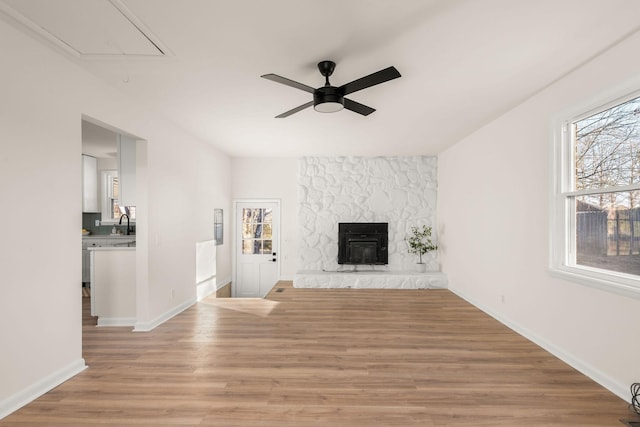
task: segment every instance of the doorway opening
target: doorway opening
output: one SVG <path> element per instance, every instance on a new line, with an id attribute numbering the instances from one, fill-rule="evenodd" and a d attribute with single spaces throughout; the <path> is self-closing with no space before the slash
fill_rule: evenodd
<path id="1" fill-rule="evenodd" d="M 86 304 L 85 299 L 89 300 L 91 318 L 98 324 L 113 326 L 135 326 L 138 311 L 147 303 L 145 293 L 147 277 L 145 273 L 148 255 L 147 242 L 148 228 L 146 187 L 147 141 L 90 117 L 81 115 L 81 150 L 83 166 L 82 191 L 82 283 L 83 311 Z M 125 274 L 119 271 L 118 280 L 110 280 L 103 275 L 106 270 L 110 275 L 114 270 L 105 265 L 109 261 L 119 265 L 131 265 Z M 125 298 L 118 294 L 119 306 L 112 307 L 113 294 L 125 290 Z M 99 287 L 99 282 L 116 284 L 113 288 Z M 116 252 L 124 254 L 122 264 L 116 258 Z M 126 279 L 128 287 L 121 283 Z M 90 166 L 84 168 L 85 162 Z"/>

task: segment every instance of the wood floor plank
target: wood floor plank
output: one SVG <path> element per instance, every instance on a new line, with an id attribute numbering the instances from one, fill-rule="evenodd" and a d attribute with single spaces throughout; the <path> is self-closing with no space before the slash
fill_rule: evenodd
<path id="1" fill-rule="evenodd" d="M 1 421 L 0 426 L 366 426 L 619 426 L 621 419 L 638 419 L 629 411 L 627 403 L 447 290 L 294 289 L 289 282 L 281 282 L 266 299 L 206 299 L 148 333 L 133 333 L 127 328 L 95 327 L 95 320 L 89 316 L 89 298 L 84 298 L 83 353 L 90 368 Z"/>

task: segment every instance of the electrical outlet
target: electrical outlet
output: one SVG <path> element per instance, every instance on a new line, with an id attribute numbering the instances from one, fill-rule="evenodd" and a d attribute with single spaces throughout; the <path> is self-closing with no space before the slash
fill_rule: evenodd
<path id="1" fill-rule="evenodd" d="M 175 290 L 173 289 L 171 289 L 171 299 L 174 299 L 175 297 Z"/>
<path id="2" fill-rule="evenodd" d="M 101 220 L 97 219 L 95 221 L 95 226 L 100 226 L 100 221 Z"/>

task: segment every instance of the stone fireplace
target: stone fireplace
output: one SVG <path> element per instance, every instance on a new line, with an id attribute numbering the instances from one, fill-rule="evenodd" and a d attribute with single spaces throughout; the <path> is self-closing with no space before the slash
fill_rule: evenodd
<path id="1" fill-rule="evenodd" d="M 436 234 L 437 158 L 428 156 L 406 157 L 306 157 L 299 160 L 299 194 L 300 204 L 299 221 L 300 227 L 299 258 L 298 262 L 299 270 L 312 271 L 337 271 L 340 266 L 338 258 L 339 241 L 339 223 L 388 223 L 388 265 L 373 265 L 373 269 L 398 272 L 415 271 L 416 256 L 407 253 L 408 248 L 405 239 L 412 226 L 432 225 Z M 424 258 L 428 270 L 439 270 L 436 254 L 430 254 Z"/>

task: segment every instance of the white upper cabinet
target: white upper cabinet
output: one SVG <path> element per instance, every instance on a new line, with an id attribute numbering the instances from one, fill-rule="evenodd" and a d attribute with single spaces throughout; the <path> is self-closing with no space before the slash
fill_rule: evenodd
<path id="1" fill-rule="evenodd" d="M 97 168 L 97 159 L 94 157 L 86 155 L 82 155 L 82 212 L 99 212 L 98 203 L 98 191 Z"/>
<path id="2" fill-rule="evenodd" d="M 136 140 L 132 138 L 122 135 L 118 135 L 118 139 L 119 185 L 119 206 L 136 206 Z"/>

